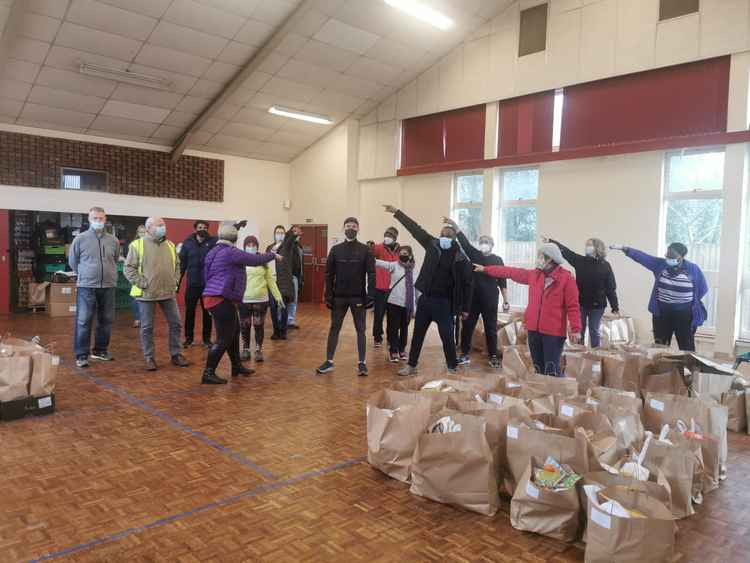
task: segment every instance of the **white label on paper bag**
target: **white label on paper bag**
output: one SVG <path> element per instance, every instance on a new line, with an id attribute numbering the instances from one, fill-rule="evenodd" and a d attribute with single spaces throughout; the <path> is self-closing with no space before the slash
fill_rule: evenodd
<path id="1" fill-rule="evenodd" d="M 43 397 L 38 400 L 38 408 L 46 408 L 52 406 L 52 398 L 50 397 Z"/>
<path id="2" fill-rule="evenodd" d="M 488 397 L 489 401 L 495 403 L 499 405 L 503 404 L 504 397 L 501 395 L 490 393 Z"/>
<path id="3" fill-rule="evenodd" d="M 507 431 L 506 433 L 508 438 L 514 439 L 518 439 L 518 428 L 513 426 L 508 425 L 510 426 L 507 426 Z"/>
<path id="4" fill-rule="evenodd" d="M 68 287 L 63 287 L 65 288 L 61 288 L 61 294 L 66 295 L 71 295 L 72 293 L 72 288 Z"/>
<path id="5" fill-rule="evenodd" d="M 595 406 L 599 404 L 599 401 L 596 400 L 589 397 L 585 400 L 587 404 Z"/>
<path id="6" fill-rule="evenodd" d="M 593 364 L 592 365 L 592 374 L 596 374 L 601 373 L 601 364 L 599 363 L 595 363 Z"/>
<path id="7" fill-rule="evenodd" d="M 611 529 L 611 517 L 592 507 L 591 510 L 591 520 L 598 525 L 603 528 L 607 529 Z"/>
<path id="8" fill-rule="evenodd" d="M 76 306 L 74 305 L 68 307 L 69 312 L 76 312 Z"/>
<path id="9" fill-rule="evenodd" d="M 538 488 L 534 486 L 531 482 L 527 482 L 526 487 L 526 494 L 530 497 L 536 499 L 539 497 L 539 492 Z"/>
<path id="10" fill-rule="evenodd" d="M 52 366 L 59 366 L 60 362 L 60 360 L 59 356 L 53 356 L 51 362 Z"/>
<path id="11" fill-rule="evenodd" d="M 663 411 L 664 411 L 665 406 L 663 402 L 655 399 L 651 399 L 650 401 L 650 405 L 654 410 Z"/>
<path id="12" fill-rule="evenodd" d="M 510 382 L 508 382 L 506 386 L 509 388 L 517 388 L 521 387 L 521 384 Z"/>
<path id="13" fill-rule="evenodd" d="M 574 409 L 572 406 L 568 405 L 562 405 L 561 408 L 561 416 L 567 417 L 569 418 L 574 416 Z"/>

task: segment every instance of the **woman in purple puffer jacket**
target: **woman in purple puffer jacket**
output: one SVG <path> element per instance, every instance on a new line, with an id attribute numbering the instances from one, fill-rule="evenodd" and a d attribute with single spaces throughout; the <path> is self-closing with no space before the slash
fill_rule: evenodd
<path id="1" fill-rule="evenodd" d="M 271 252 L 263 254 L 248 254 L 235 246 L 238 236 L 238 227 L 242 225 L 229 222 L 221 222 L 218 235 L 219 240 L 213 249 L 207 254 L 204 262 L 205 288 L 203 294 L 203 301 L 214 321 L 217 338 L 208 353 L 202 380 L 203 384 L 226 384 L 227 380 L 217 376 L 215 371 L 226 350 L 231 359 L 231 377 L 252 375 L 253 371 L 244 367 L 240 362 L 239 341 L 240 328 L 238 314 L 238 304 L 242 302 L 246 284 L 246 266 L 259 266 L 281 257 Z"/>

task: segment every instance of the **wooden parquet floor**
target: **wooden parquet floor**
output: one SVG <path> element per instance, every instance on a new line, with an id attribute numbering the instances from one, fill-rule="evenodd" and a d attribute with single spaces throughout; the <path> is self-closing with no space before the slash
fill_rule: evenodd
<path id="1" fill-rule="evenodd" d="M 366 465 L 365 398 L 396 380 L 395 367 L 386 361 L 384 349 L 368 349 L 369 378 L 356 378 L 354 330 L 348 319 L 340 343 L 334 374 L 320 378 L 312 372 L 323 359 L 328 323 L 328 312 L 315 306 L 302 306 L 299 317 L 302 330 L 290 332 L 289 341 L 265 343 L 266 361 L 251 378 L 216 387 L 199 385 L 205 350 L 196 346 L 185 352 L 194 365 L 186 370 L 168 366 L 164 322 L 157 323 L 157 352 L 162 368 L 154 374 L 144 373 L 137 335 L 126 312 L 117 319 L 111 350 L 117 361 L 81 370 L 71 367 L 72 320 L 29 315 L 0 318 L 0 333 L 26 338 L 39 334 L 44 342 L 54 341 L 63 358 L 56 396 L 56 414 L 0 423 L 0 562 L 38 560 L 101 561 L 275 561 L 435 561 L 566 562 L 583 560 L 583 549 L 511 529 L 506 506 L 492 519 L 412 496 L 407 486 L 384 476 Z M 708 495 L 696 516 L 679 522 L 677 561 L 707 563 L 750 562 L 750 437 L 730 433 L 729 478 L 719 490 Z M 443 372 L 442 352 L 436 335 L 432 333 L 423 353 L 421 373 Z M 471 370 L 486 369 L 478 357 Z"/>

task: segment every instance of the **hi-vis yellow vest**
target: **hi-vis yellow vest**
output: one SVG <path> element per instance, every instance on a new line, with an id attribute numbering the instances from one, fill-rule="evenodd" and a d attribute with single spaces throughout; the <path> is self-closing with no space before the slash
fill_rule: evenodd
<path id="1" fill-rule="evenodd" d="M 135 248 L 138 252 L 139 256 L 139 264 L 138 271 L 141 276 L 143 274 L 144 252 L 144 247 L 143 238 L 139 238 L 131 242 L 130 246 Z M 174 269 L 176 266 L 176 251 L 175 246 L 170 240 L 165 240 L 166 244 L 171 251 L 173 264 Z M 130 293 L 130 297 L 139 297 L 143 294 L 143 290 L 136 285 L 132 285 Z"/>

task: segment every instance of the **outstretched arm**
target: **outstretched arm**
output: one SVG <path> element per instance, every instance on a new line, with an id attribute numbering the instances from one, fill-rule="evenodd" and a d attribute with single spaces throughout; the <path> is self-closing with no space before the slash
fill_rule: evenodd
<path id="1" fill-rule="evenodd" d="M 518 283 L 528 285 L 529 283 L 529 275 L 532 270 L 530 270 L 505 266 L 483 266 L 475 264 L 474 267 L 474 271 L 484 272 L 491 277 L 500 278 L 509 278 Z"/>
<path id="2" fill-rule="evenodd" d="M 375 262 L 376 267 L 384 269 L 392 273 L 395 271 L 396 266 L 396 262 L 380 260 L 381 259 L 376 259 Z"/>
<path id="3" fill-rule="evenodd" d="M 445 224 L 451 227 L 456 231 L 458 240 L 461 246 L 466 254 L 472 262 L 479 262 L 482 258 L 482 253 L 477 248 L 473 246 L 455 221 L 448 217 L 442 217 Z"/>
<path id="4" fill-rule="evenodd" d="M 653 272 L 656 273 L 666 268 L 666 263 L 665 259 L 651 255 L 635 249 L 627 247 L 622 248 L 626 256 Z"/>
<path id="5" fill-rule="evenodd" d="M 422 227 L 400 210 L 397 210 L 394 206 L 388 205 L 384 206 L 386 212 L 394 214 L 394 218 L 398 220 L 417 241 L 421 245 L 426 248 L 436 239 L 425 231 Z"/>
<path id="6" fill-rule="evenodd" d="M 549 241 L 557 245 L 560 249 L 562 254 L 565 259 L 573 268 L 577 268 L 580 262 L 584 260 L 584 256 L 576 253 L 566 246 L 559 242 L 553 239 L 549 239 Z"/>

